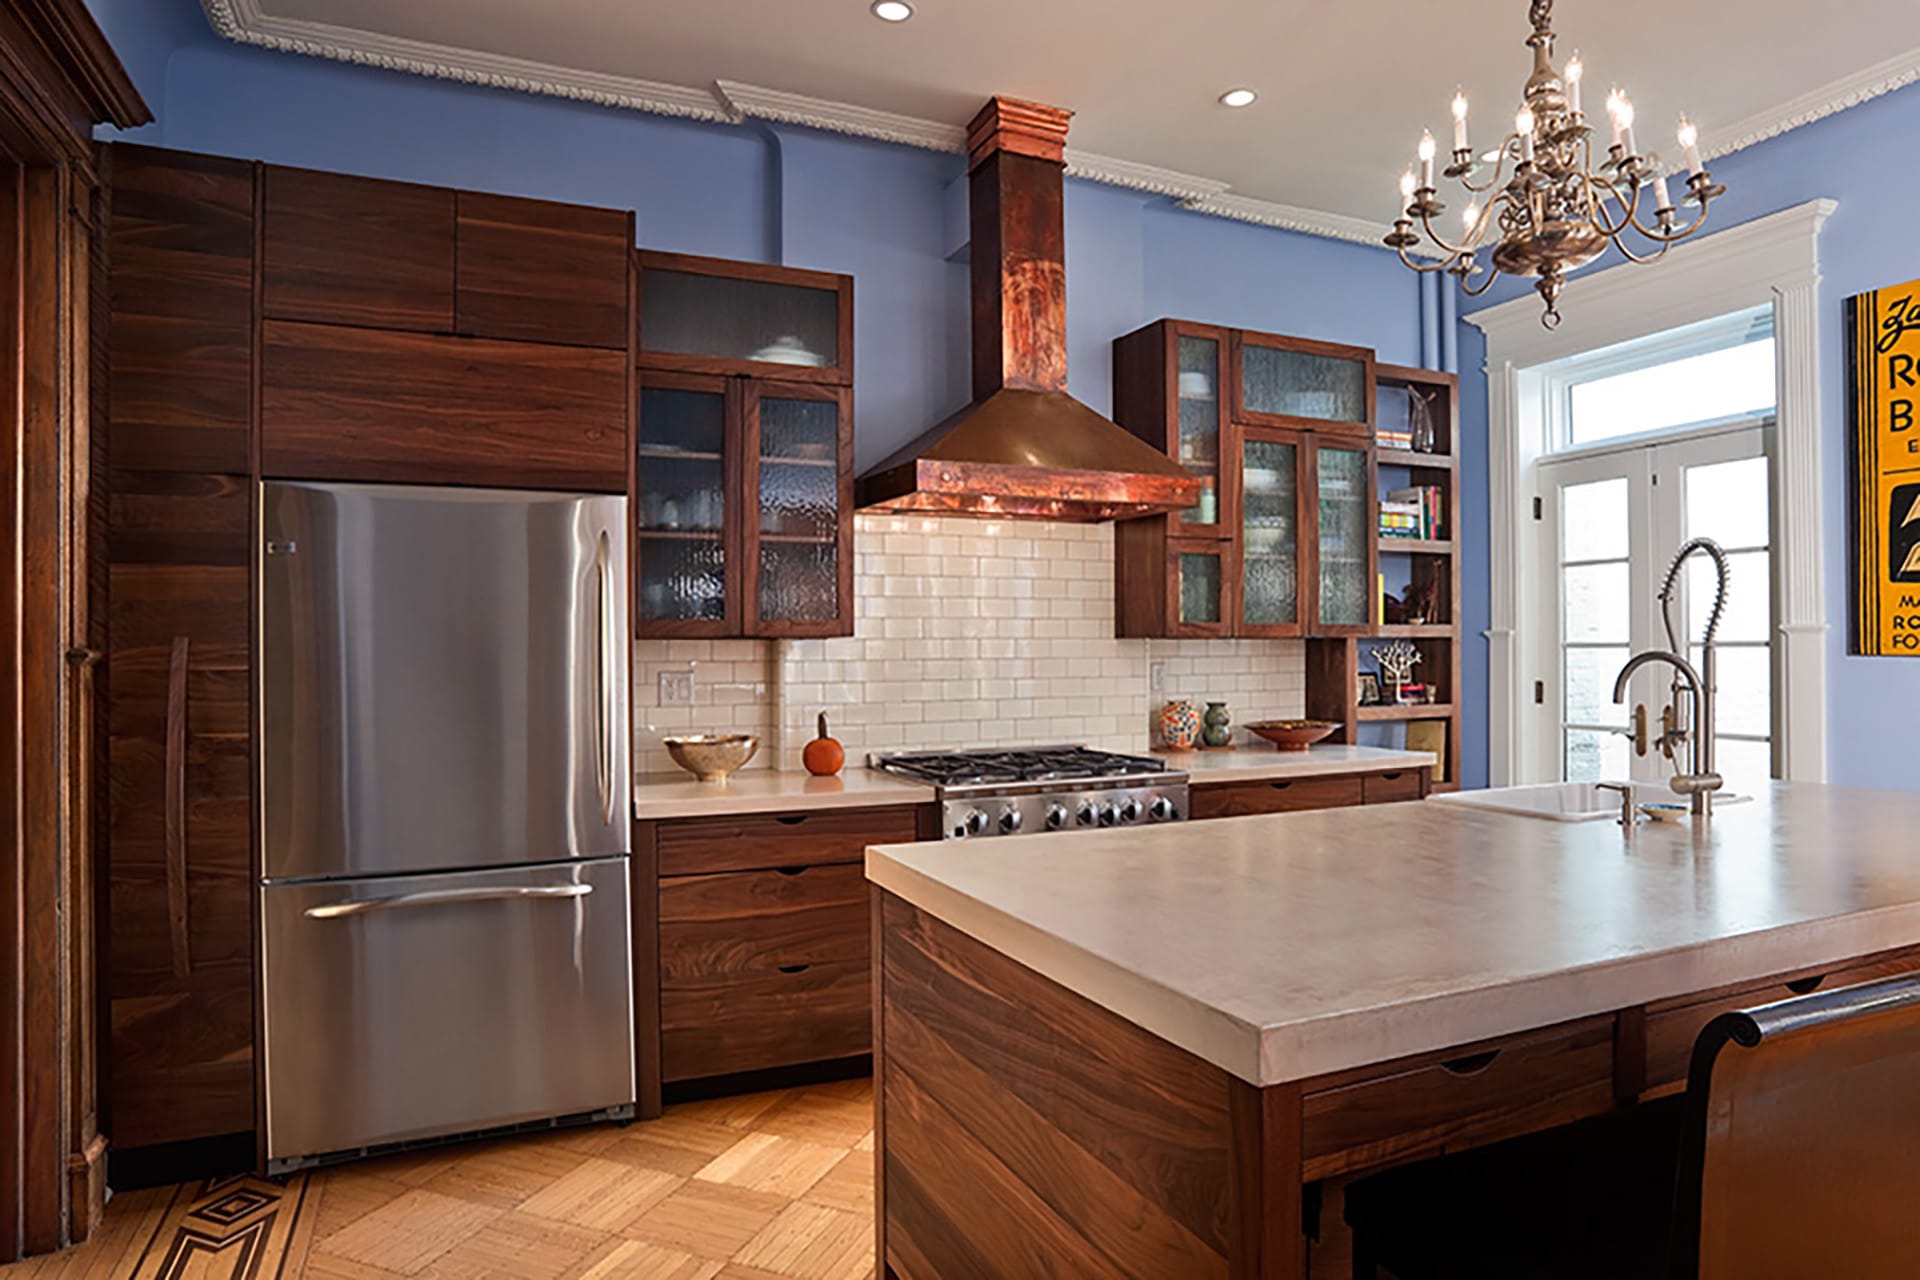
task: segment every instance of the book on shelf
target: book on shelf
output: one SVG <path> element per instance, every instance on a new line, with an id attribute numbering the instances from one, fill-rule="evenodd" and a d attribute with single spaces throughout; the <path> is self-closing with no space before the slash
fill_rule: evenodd
<path id="1" fill-rule="evenodd" d="M 1376 428 L 1376 443 L 1378 447 L 1412 452 L 1413 444 L 1413 432 L 1409 429 L 1399 429 L 1388 427 Z"/>
<path id="2" fill-rule="evenodd" d="M 1381 537 L 1426 540 L 1445 539 L 1442 490 L 1436 484 L 1395 489 L 1388 493 L 1378 505 Z"/>

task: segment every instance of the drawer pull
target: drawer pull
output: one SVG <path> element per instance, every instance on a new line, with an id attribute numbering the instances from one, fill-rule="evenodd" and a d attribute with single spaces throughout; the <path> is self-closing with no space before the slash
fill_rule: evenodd
<path id="1" fill-rule="evenodd" d="M 786 866 L 775 868 L 775 872 L 781 876 L 792 877 L 800 875 L 808 869 L 805 865 L 798 865 L 796 866 Z"/>
<path id="2" fill-rule="evenodd" d="M 1797 995 L 1804 995 L 1809 994 L 1818 989 L 1825 981 L 1828 975 L 1822 974 L 1791 981 L 1784 984 L 1789 991 Z"/>
<path id="3" fill-rule="evenodd" d="M 780 973 L 792 975 L 802 973 L 813 967 L 810 963 L 801 963 L 777 966 Z"/>
<path id="4" fill-rule="evenodd" d="M 1269 782 L 1271 788 L 1277 790 L 1283 790 L 1291 788 L 1294 784 L 1289 780 Z"/>
<path id="5" fill-rule="evenodd" d="M 783 825 L 796 826 L 806 822 L 810 815 L 804 814 L 778 815 L 775 820 Z"/>
<path id="6" fill-rule="evenodd" d="M 1404 775 L 1399 771 L 1392 772 L 1385 772 L 1379 775 L 1382 780 L 1389 781 L 1396 781 Z"/>
<path id="7" fill-rule="evenodd" d="M 1488 1069 L 1501 1054 L 1501 1050 L 1494 1049 L 1467 1055 L 1441 1063 L 1442 1068 L 1452 1075 L 1463 1077 L 1474 1076 Z"/>

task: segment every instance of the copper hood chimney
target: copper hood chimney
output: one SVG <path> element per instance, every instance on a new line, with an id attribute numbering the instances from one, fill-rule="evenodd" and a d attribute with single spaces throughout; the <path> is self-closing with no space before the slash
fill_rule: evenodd
<path id="1" fill-rule="evenodd" d="M 1159 451 L 1066 393 L 1063 194 L 1064 144 L 1071 112 L 997 96 L 983 107 L 968 128 L 973 401 L 858 480 L 857 505 L 871 510 L 1094 522 L 1184 509 L 1197 503 L 1202 482 Z"/>

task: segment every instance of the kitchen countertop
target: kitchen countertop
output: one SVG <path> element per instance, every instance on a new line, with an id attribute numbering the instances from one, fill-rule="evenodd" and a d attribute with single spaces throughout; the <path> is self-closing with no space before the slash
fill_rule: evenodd
<path id="1" fill-rule="evenodd" d="M 1438 803 L 1365 807 L 1054 836 L 1037 857 L 1028 841 L 880 846 L 867 850 L 867 878 L 987 945 L 1245 1080 L 1261 1086 L 1306 1078 L 1920 943 L 1920 794 L 1776 783 L 1751 803 L 1724 808 L 1707 824 L 1643 824 L 1628 838 L 1614 823 L 1562 823 Z"/>
<path id="2" fill-rule="evenodd" d="M 863 767 L 848 767 L 838 776 L 818 777 L 802 772 L 751 770 L 733 775 L 724 783 L 704 783 L 683 772 L 639 775 L 634 785 L 634 818 L 641 820 L 840 808 L 878 807 L 927 803 L 934 799 L 933 787 Z"/>
<path id="3" fill-rule="evenodd" d="M 1430 753 L 1338 744 L 1315 745 L 1304 751 L 1284 751 L 1262 742 L 1225 749 L 1181 752 L 1157 751 L 1148 753 L 1166 761 L 1172 768 L 1189 771 L 1191 784 L 1271 780 L 1305 776 L 1346 774 L 1400 768 L 1433 767 L 1436 758 Z"/>

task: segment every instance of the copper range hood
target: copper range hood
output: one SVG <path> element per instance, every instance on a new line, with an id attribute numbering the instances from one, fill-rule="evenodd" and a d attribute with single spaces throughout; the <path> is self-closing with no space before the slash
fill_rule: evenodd
<path id="1" fill-rule="evenodd" d="M 997 96 L 986 104 L 968 127 L 973 401 L 858 480 L 857 505 L 868 510 L 1095 522 L 1187 509 L 1198 501 L 1202 482 L 1155 448 L 1067 394 L 1066 388 L 1063 194 L 1064 143 L 1071 112 Z"/>

